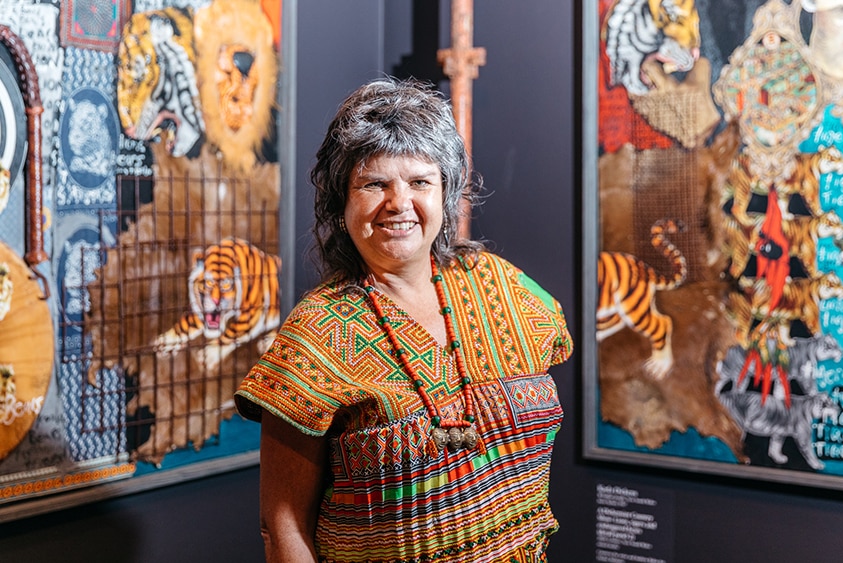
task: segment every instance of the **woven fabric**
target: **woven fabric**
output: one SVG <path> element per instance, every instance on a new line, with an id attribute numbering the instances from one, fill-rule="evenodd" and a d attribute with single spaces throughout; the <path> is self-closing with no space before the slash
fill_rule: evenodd
<path id="1" fill-rule="evenodd" d="M 542 561 L 547 538 L 558 527 L 547 502 L 550 454 L 563 414 L 548 367 L 568 359 L 572 345 L 560 305 L 516 267 L 491 254 L 482 254 L 472 268 L 457 265 L 442 272 L 445 290 L 472 385 L 483 449 L 430 452 L 430 418 L 402 367 L 363 290 L 327 284 L 312 292 L 293 310 L 270 349 L 247 375 L 235 397 L 241 414 L 258 420 L 262 408 L 312 435 L 329 435 L 332 482 L 324 497 L 317 528 L 317 550 L 323 561 Z M 444 417 L 460 417 L 463 412 L 459 377 L 452 352 L 443 347 L 385 295 L 377 295 L 399 339 Z"/>

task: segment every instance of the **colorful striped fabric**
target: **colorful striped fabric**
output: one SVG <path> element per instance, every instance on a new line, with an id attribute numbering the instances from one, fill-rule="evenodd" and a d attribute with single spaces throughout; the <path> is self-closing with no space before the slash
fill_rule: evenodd
<path id="1" fill-rule="evenodd" d="M 528 562 L 543 561 L 548 536 L 558 527 L 547 502 L 550 454 L 563 415 L 548 367 L 566 360 L 573 349 L 560 304 L 516 268 L 493 254 L 483 253 L 471 268 L 458 264 L 441 272 L 472 385 L 482 446 L 476 450 L 431 452 L 430 419 L 361 288 L 326 284 L 305 297 L 287 319 L 271 348 L 250 371 L 235 396 L 242 415 L 259 421 L 262 408 L 309 434 L 329 436 L 332 483 L 325 493 L 317 527 L 316 546 L 321 560 L 331 562 L 394 561 Z M 461 417 L 463 410 L 459 378 L 452 352 L 443 347 L 385 295 L 378 295 L 385 313 L 444 417 Z"/>

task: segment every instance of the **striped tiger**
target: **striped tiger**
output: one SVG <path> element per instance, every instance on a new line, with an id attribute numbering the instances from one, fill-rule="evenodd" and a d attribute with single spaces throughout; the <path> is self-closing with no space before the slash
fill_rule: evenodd
<path id="1" fill-rule="evenodd" d="M 672 262 L 673 272 L 669 277 L 658 273 L 649 265 L 633 255 L 617 252 L 600 252 L 598 263 L 597 340 L 601 341 L 611 335 L 627 327 L 648 338 L 652 346 L 652 354 L 645 364 L 646 369 L 654 378 L 661 379 L 668 373 L 673 363 L 671 343 L 672 321 L 670 317 L 659 312 L 655 305 L 655 291 L 675 289 L 687 278 L 687 265 L 685 257 L 665 236 L 682 231 L 681 222 L 665 219 L 656 222 L 651 228 L 651 244 Z"/>
<path id="2" fill-rule="evenodd" d="M 269 255 L 247 242 L 236 238 L 229 238 L 194 253 L 194 266 L 189 276 L 188 288 L 191 308 L 172 328 L 157 337 L 152 346 L 158 354 L 171 354 L 186 347 L 187 343 L 203 334 L 206 340 L 206 347 L 196 350 L 196 360 L 208 370 L 213 370 L 240 345 L 266 335 L 259 344 L 264 352 L 281 321 L 279 273 L 282 264 L 278 257 Z"/>
<path id="3" fill-rule="evenodd" d="M 602 36 L 606 43 L 606 54 L 610 62 L 610 85 L 623 85 L 630 95 L 647 95 L 651 86 L 642 75 L 642 66 L 645 60 L 652 58 L 661 64 L 665 74 L 691 70 L 699 56 L 700 39 L 699 28 L 699 17 L 694 0 L 615 0 L 604 22 Z"/>
<path id="4" fill-rule="evenodd" d="M 791 334 L 791 324 L 799 320 L 811 334 L 815 335 L 821 333 L 821 302 L 831 299 L 843 299 L 843 280 L 834 272 L 824 272 L 816 278 L 799 278 L 791 279 L 784 285 L 781 298 L 775 307 L 770 307 L 770 287 L 762 280 L 743 279 L 740 283 L 743 294 L 735 292 L 729 295 L 728 313 L 735 320 L 737 341 L 744 347 L 749 347 L 751 341 L 775 328 L 779 331 L 778 340 L 791 347 L 795 342 Z M 753 328 L 756 320 L 762 322 Z"/>
<path id="5" fill-rule="evenodd" d="M 161 10 L 135 13 L 124 26 L 117 56 L 117 106 L 124 133 L 129 137 L 144 141 L 160 139 L 168 152 L 175 157 L 195 154 L 202 142 L 205 127 L 199 103 L 199 92 L 195 72 L 196 59 L 192 10 L 188 8 L 167 7 Z"/>

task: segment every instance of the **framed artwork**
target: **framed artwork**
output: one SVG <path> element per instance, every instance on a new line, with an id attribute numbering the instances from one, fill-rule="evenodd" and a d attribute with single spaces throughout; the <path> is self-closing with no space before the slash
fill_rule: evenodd
<path id="1" fill-rule="evenodd" d="M 843 488 L 843 155 L 843 42 L 843 0 L 676 0 L 591 0 L 584 3 L 583 241 L 584 335 L 584 452 L 585 458 L 831 488 Z"/>
<path id="2" fill-rule="evenodd" d="M 203 0 L 178 2 L 142 1 L 111 3 L 106 19 L 93 21 L 93 2 L 76 2 L 61 19 L 54 4 L 20 3 L 0 20 L 0 39 L 10 56 L 0 58 L 0 164 L 12 174 L 10 196 L 0 219 L 0 522 L 256 464 L 261 427 L 235 413 L 232 393 L 268 345 L 293 303 L 294 192 L 295 0 Z M 38 225 L 41 259 L 32 260 L 31 225 Z M 34 176 L 43 179 L 43 191 L 23 197 Z M 62 29 L 42 24 L 62 21 Z"/>

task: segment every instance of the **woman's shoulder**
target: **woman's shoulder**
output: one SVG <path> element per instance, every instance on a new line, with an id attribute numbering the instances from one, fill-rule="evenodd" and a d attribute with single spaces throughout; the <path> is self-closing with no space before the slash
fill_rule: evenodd
<path id="1" fill-rule="evenodd" d="M 520 277 L 523 273 L 520 269 L 507 260 L 487 250 L 484 250 L 475 254 L 458 258 L 454 263 L 454 267 L 471 275 L 488 275 L 492 273 L 496 274 L 496 277 L 503 277 L 513 282 L 518 282 Z"/>
<path id="2" fill-rule="evenodd" d="M 461 268 L 466 272 L 492 282 L 496 282 L 504 288 L 512 297 L 525 298 L 529 301 L 537 299 L 547 308 L 552 311 L 560 310 L 560 306 L 556 299 L 531 277 L 508 260 L 488 251 L 483 251 L 474 256 L 471 260 L 460 259 Z"/>

